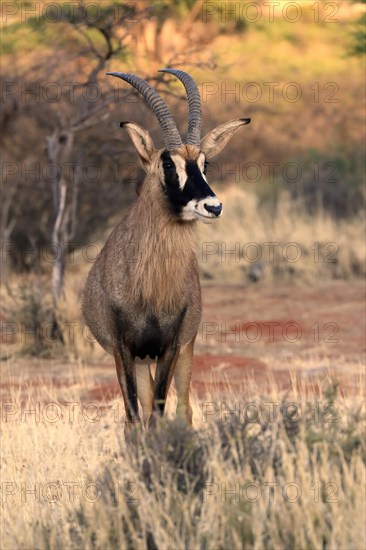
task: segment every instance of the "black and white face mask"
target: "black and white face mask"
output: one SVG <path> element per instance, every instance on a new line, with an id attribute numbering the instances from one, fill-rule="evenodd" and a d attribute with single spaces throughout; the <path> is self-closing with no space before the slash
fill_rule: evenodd
<path id="1" fill-rule="evenodd" d="M 207 165 L 205 159 L 205 155 L 202 151 L 198 156 L 197 160 L 186 160 L 180 155 L 165 150 L 161 155 L 161 159 L 164 191 L 167 197 L 170 209 L 179 219 L 187 221 L 198 219 L 208 223 L 220 217 L 222 212 L 222 205 L 217 197 L 208 184 L 205 173 Z"/>

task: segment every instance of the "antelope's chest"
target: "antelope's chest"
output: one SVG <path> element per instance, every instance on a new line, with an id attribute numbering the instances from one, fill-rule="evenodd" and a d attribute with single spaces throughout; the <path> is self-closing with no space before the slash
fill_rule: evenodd
<path id="1" fill-rule="evenodd" d="M 141 331 L 140 327 L 136 327 L 136 329 L 130 331 L 131 337 L 128 346 L 133 356 L 142 359 L 149 358 L 153 360 L 162 356 L 166 348 L 169 344 L 169 337 L 166 330 L 164 331 L 159 322 L 158 318 L 152 315 L 146 318 Z"/>
<path id="2" fill-rule="evenodd" d="M 124 315 L 121 311 L 117 316 L 117 323 L 118 337 L 121 338 L 130 351 L 132 356 L 141 360 L 153 361 L 162 357 L 168 347 L 172 346 L 179 337 L 179 331 L 186 311 L 186 307 L 177 313 L 157 315 L 153 313 L 148 314 L 135 312 L 134 318 Z"/>

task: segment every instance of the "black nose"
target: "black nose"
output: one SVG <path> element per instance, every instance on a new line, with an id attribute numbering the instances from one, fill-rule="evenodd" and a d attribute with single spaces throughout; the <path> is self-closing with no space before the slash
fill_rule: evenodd
<path id="1" fill-rule="evenodd" d="M 222 204 L 220 203 L 221 204 L 217 206 L 206 204 L 205 202 L 204 207 L 204 208 L 210 213 L 214 214 L 216 217 L 219 216 L 222 210 Z"/>

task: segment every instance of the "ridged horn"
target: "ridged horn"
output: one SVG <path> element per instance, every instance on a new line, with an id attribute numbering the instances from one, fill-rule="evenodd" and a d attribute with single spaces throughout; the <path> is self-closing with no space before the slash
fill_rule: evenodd
<path id="1" fill-rule="evenodd" d="M 182 145 L 182 141 L 178 130 L 171 113 L 163 100 L 152 86 L 147 82 L 138 76 L 131 74 L 119 72 L 109 72 L 105 74 L 117 77 L 127 82 L 140 92 L 156 116 L 163 133 L 164 141 L 165 145 L 168 150 L 174 150 Z"/>
<path id="2" fill-rule="evenodd" d="M 191 76 L 185 72 L 180 70 L 166 68 L 159 71 L 161 72 L 169 73 L 177 77 L 183 84 L 185 88 L 187 96 L 189 107 L 187 142 L 199 148 L 200 147 L 201 129 L 201 121 L 202 117 L 201 110 L 201 97 L 197 85 Z"/>

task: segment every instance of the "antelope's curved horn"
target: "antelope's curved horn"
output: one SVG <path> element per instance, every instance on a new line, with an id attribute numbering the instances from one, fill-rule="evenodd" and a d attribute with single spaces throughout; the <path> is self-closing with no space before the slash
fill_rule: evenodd
<path id="1" fill-rule="evenodd" d="M 168 150 L 174 150 L 182 145 L 182 141 L 178 130 L 171 113 L 163 100 L 152 86 L 147 82 L 138 76 L 131 74 L 119 72 L 109 72 L 105 74 L 117 77 L 127 82 L 140 92 L 156 116 L 162 130 L 165 145 Z"/>
<path id="2" fill-rule="evenodd" d="M 180 70 L 166 68 L 159 71 L 161 72 L 169 73 L 177 77 L 183 84 L 186 90 L 189 107 L 188 127 L 187 142 L 199 148 L 200 147 L 201 129 L 201 121 L 202 117 L 201 112 L 201 100 L 198 88 L 195 82 L 191 76 L 185 72 Z"/>

